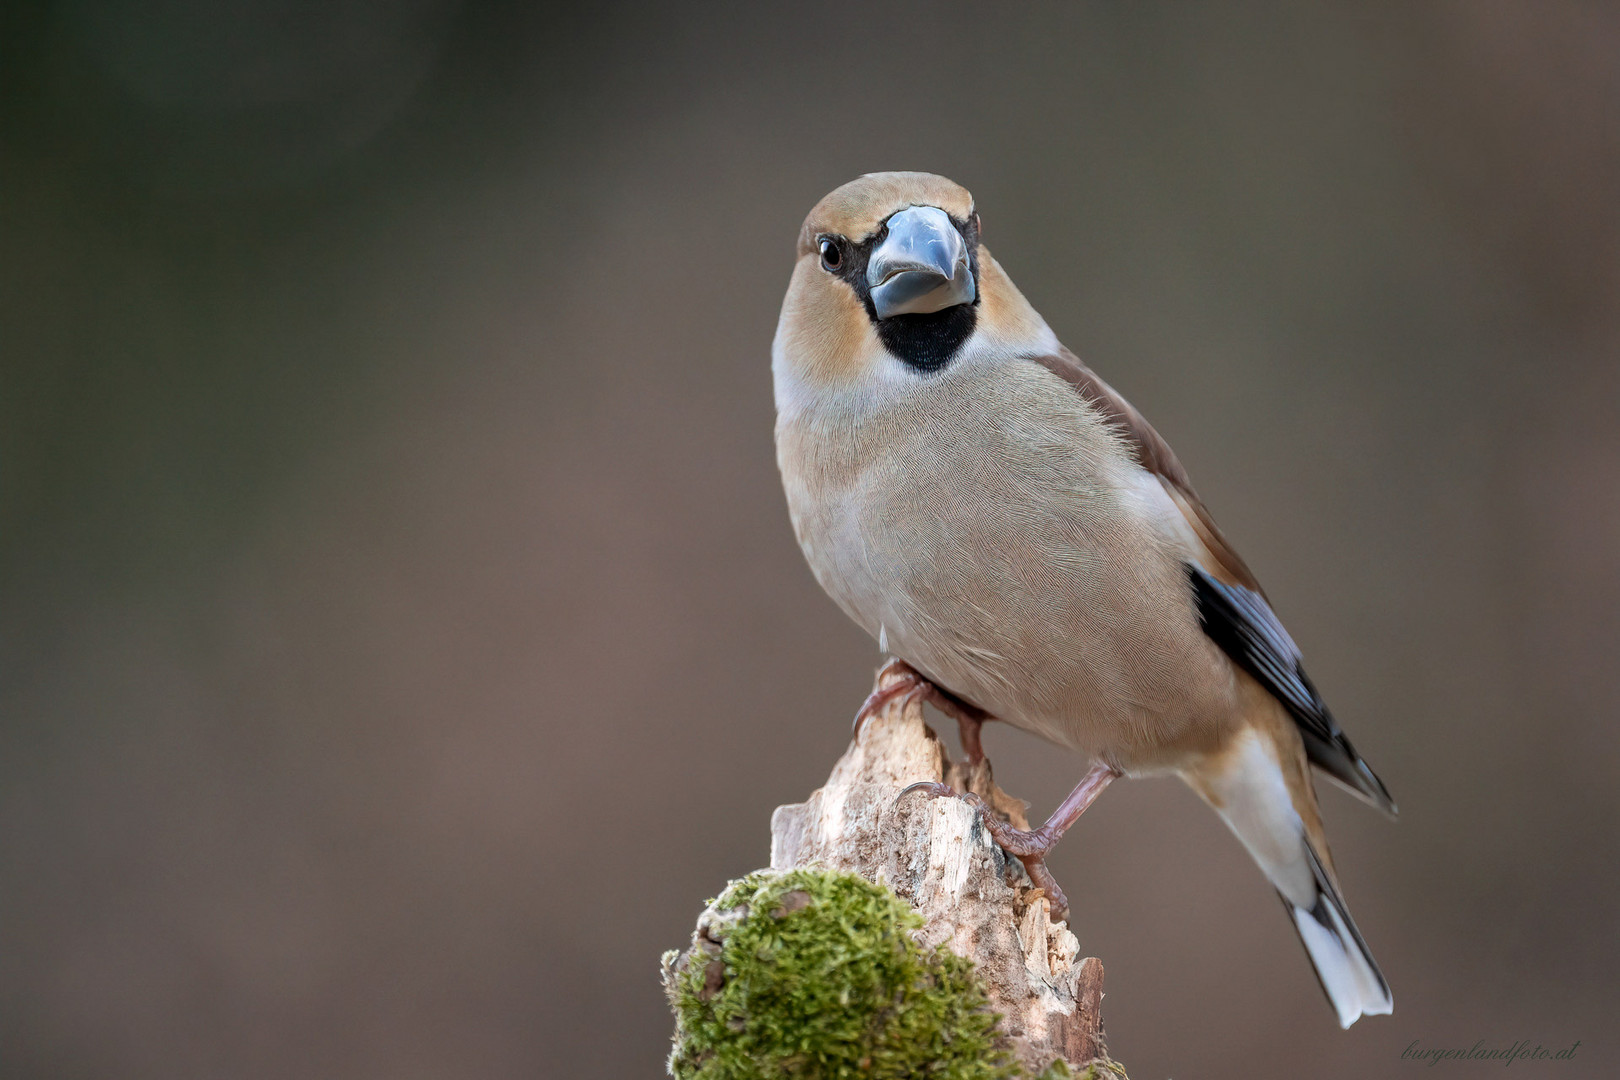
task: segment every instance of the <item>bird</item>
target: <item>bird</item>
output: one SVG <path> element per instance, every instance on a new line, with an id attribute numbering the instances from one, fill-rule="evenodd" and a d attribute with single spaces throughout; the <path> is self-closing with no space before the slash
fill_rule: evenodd
<path id="1" fill-rule="evenodd" d="M 980 217 L 970 191 L 943 177 L 918 171 L 864 174 L 823 197 L 805 218 L 772 346 L 777 458 L 795 536 L 820 586 L 890 657 L 855 726 L 899 695 L 931 701 L 958 722 L 968 759 L 982 761 L 981 724 L 999 720 L 1080 754 L 1087 766 L 1080 782 L 1042 827 L 1022 831 L 986 812 L 983 825 L 1045 891 L 1056 917 L 1067 915 L 1067 900 L 1043 861 L 1060 837 L 1114 778 L 1178 775 L 1222 818 L 1276 889 L 1341 1026 L 1393 1010 L 1390 988 L 1345 905 L 1319 812 L 1312 769 L 1393 818 L 1396 803 L 1331 715 L 1252 571 L 1222 534 L 1171 448 L 1135 408 L 1064 346 L 982 243 Z M 958 794 L 938 784 L 923 784 L 935 797 Z"/>

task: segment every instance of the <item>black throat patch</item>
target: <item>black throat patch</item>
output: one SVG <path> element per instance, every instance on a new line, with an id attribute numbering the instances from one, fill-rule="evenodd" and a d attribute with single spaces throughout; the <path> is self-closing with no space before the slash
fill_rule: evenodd
<path id="1" fill-rule="evenodd" d="M 979 225 L 976 213 L 969 221 L 950 219 L 964 237 L 975 288 L 975 299 L 970 303 L 956 305 L 935 313 L 895 315 L 883 321 L 877 318 L 867 282 L 867 271 L 872 251 L 888 234 L 887 223 L 877 232 L 857 242 L 832 237 L 842 248 L 843 262 L 834 273 L 856 292 L 886 351 L 914 369 L 926 373 L 940 370 L 952 360 L 975 329 L 979 300 L 978 289 L 979 267 L 977 259 Z"/>

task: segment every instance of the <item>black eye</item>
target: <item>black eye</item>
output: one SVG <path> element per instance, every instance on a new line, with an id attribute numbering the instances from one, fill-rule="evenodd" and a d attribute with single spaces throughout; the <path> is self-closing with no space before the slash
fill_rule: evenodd
<path id="1" fill-rule="evenodd" d="M 835 271 L 842 265 L 843 257 L 840 247 L 832 240 L 827 238 L 822 238 L 819 246 L 821 261 L 824 268 L 829 271 Z"/>

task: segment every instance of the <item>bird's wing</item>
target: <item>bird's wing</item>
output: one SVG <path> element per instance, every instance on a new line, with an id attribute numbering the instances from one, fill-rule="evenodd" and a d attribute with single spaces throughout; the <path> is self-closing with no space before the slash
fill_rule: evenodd
<path id="1" fill-rule="evenodd" d="M 1354 794 L 1392 815 L 1396 807 L 1385 786 L 1350 744 L 1305 673 L 1298 648 L 1272 610 L 1254 574 L 1228 542 L 1191 486 L 1187 473 L 1167 443 L 1127 400 L 1089 369 L 1077 356 L 1066 350 L 1030 358 L 1060 377 L 1108 420 L 1131 449 L 1139 465 L 1157 476 L 1209 557 L 1189 563 L 1188 571 L 1203 630 L 1230 658 L 1282 702 L 1299 727 L 1310 762 Z"/>

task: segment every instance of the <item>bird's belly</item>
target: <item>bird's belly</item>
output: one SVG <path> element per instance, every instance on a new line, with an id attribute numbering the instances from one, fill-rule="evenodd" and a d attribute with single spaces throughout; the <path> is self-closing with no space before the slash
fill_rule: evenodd
<path id="1" fill-rule="evenodd" d="M 1175 767 L 1166 757 L 1231 710 L 1232 674 L 1198 626 L 1182 563 L 1133 485 L 1148 475 L 1127 461 L 1072 456 L 1064 462 L 1030 458 L 981 440 L 965 453 L 907 452 L 904 444 L 868 464 L 845 489 L 798 521 L 801 540 L 824 588 L 875 638 L 940 684 L 1004 720 L 1130 771 Z"/>

